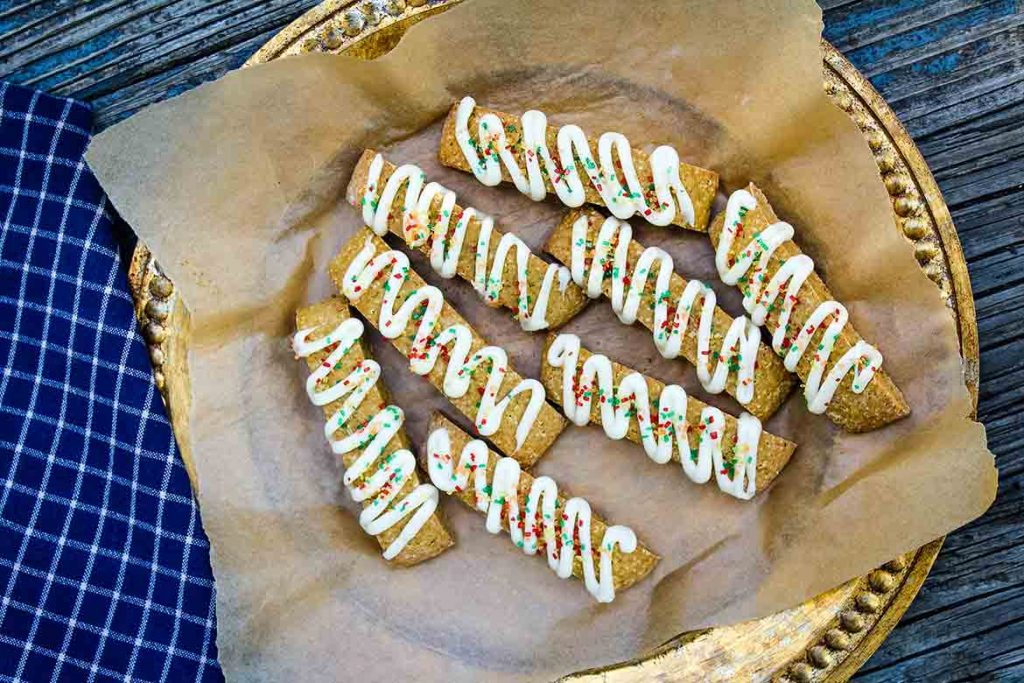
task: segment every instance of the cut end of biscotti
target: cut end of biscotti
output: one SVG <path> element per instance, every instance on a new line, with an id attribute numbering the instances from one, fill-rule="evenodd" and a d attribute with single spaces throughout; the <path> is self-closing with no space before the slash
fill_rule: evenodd
<path id="1" fill-rule="evenodd" d="M 856 413 L 840 410 L 831 406 L 826 411 L 826 415 L 844 430 L 853 433 L 865 433 L 881 428 L 908 417 L 912 411 L 903 394 L 887 374 L 873 397 L 878 403 L 877 407 L 869 405 L 859 409 Z M 848 378 L 840 385 L 840 390 L 852 391 L 852 380 Z M 871 384 L 879 381 L 881 372 L 876 375 Z"/>
<path id="2" fill-rule="evenodd" d="M 370 165 L 378 153 L 374 150 L 368 147 L 362 153 L 354 169 L 346 190 L 346 201 L 353 207 L 359 208 L 369 174 Z"/>
<path id="3" fill-rule="evenodd" d="M 455 537 L 445 525 L 439 507 L 427 521 L 417 534 L 414 542 L 407 545 L 396 557 L 389 561 L 390 564 L 399 567 L 411 567 L 436 557 L 455 545 Z M 385 548 L 386 544 L 382 542 L 381 547 Z M 401 528 L 396 528 L 399 532 Z"/>
<path id="4" fill-rule="evenodd" d="M 762 493 L 772 485 L 790 461 L 797 447 L 795 443 L 784 438 L 765 431 L 762 435 L 758 451 L 758 457 L 756 469 L 756 493 Z"/>
<path id="5" fill-rule="evenodd" d="M 532 467 L 550 448 L 558 437 L 565 429 L 567 422 L 558 412 L 548 406 L 553 414 L 552 416 L 545 416 L 543 420 L 539 418 L 531 433 L 530 440 L 518 449 L 513 450 L 509 455 L 518 461 L 524 467 Z"/>
<path id="6" fill-rule="evenodd" d="M 437 158 L 442 165 L 467 172 L 471 170 L 457 142 L 455 131 L 456 116 L 460 100 L 456 99 L 450 108 L 443 125 L 438 151 Z"/>
<path id="7" fill-rule="evenodd" d="M 603 217 L 599 212 L 590 208 L 578 208 L 567 211 L 552 231 L 545 243 L 544 250 L 564 265 L 571 267 L 571 244 L 572 227 L 579 218 L 586 217 Z"/>

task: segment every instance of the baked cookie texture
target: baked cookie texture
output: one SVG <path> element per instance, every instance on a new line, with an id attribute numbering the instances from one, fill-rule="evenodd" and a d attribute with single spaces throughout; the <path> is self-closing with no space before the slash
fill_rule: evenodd
<path id="1" fill-rule="evenodd" d="M 436 509 L 412 539 L 390 562 L 400 566 L 412 566 L 436 556 L 454 545 L 454 539 Z M 351 317 L 350 309 L 344 299 L 333 298 L 299 309 L 296 314 L 297 330 L 314 329 L 313 336 L 323 336 Z M 345 422 L 331 436 L 336 439 L 349 437 L 391 403 L 382 376 L 369 390 L 364 399 Z M 324 379 L 323 384 L 329 386 L 345 380 L 364 360 L 371 359 L 365 340 L 361 338 Z M 387 444 L 381 456 L 370 466 L 369 471 L 373 472 L 401 448 L 414 452 L 404 429 L 399 427 Z M 400 505 L 404 498 L 422 483 L 418 472 L 414 469 L 410 476 L 402 483 L 397 496 L 388 504 L 388 511 Z M 412 519 L 411 513 L 400 522 L 375 536 L 382 550 L 388 548 Z M 328 348 L 308 355 L 305 360 L 310 371 L 317 369 L 325 362 L 332 349 Z M 342 455 L 342 461 L 347 469 L 362 455 L 364 449 L 358 448 Z M 331 418 L 345 401 L 344 397 L 323 406 L 324 418 Z M 376 496 L 362 502 L 364 509 L 374 505 Z M 366 476 L 352 483 L 357 488 L 365 484 Z"/>
<path id="2" fill-rule="evenodd" d="M 531 391 L 523 391 L 510 399 L 497 431 L 487 437 L 498 447 L 526 467 L 536 462 L 547 450 L 565 427 L 566 421 L 551 405 L 543 401 L 525 441 L 517 448 L 516 429 L 527 410 L 531 397 Z M 398 287 L 397 301 L 401 302 L 413 292 L 430 286 L 410 267 L 406 266 L 401 273 L 387 268 L 349 303 L 367 320 L 379 329 L 382 305 L 386 294 L 391 288 Z M 437 361 L 426 377 L 464 416 L 478 424 L 477 416 L 492 367 L 485 361 L 470 373 L 469 389 L 464 395 L 454 398 L 446 394 L 444 386 L 452 349 L 451 345 L 441 345 Z M 392 261 L 409 263 L 404 254 L 393 250 L 378 236 L 367 228 L 360 231 L 345 244 L 330 265 L 330 275 L 339 291 L 344 292 L 346 272 L 367 245 L 371 245 L 377 256 L 388 253 Z M 454 326 L 464 326 L 472 337 L 468 356 L 473 356 L 489 345 L 455 309 L 443 299 L 439 290 L 433 288 L 442 304 L 432 337 Z M 413 320 L 402 333 L 388 340 L 408 358 L 414 347 L 419 321 Z M 501 379 L 496 399 L 500 401 L 514 388 L 519 386 L 526 380 L 509 364 Z M 537 387 L 543 394 L 543 386 L 536 382 Z"/>
<path id="3" fill-rule="evenodd" d="M 708 404 L 688 395 L 686 410 L 688 457 L 699 448 L 702 439 L 708 438 L 710 432 L 722 432 L 714 436 L 720 439 L 724 461 L 735 466 L 750 454 L 742 446 L 737 453 L 738 433 L 738 419 L 732 415 L 722 412 L 724 424 L 707 424 L 702 415 Z M 756 451 L 755 491 L 760 493 L 769 487 L 789 461 L 796 447 L 795 443 L 765 431 L 761 431 Z M 558 335 L 551 332 L 546 339 L 542 364 L 541 379 L 551 400 L 564 408 L 563 399 L 567 368 L 554 365 L 549 361 L 549 352 Z M 639 372 L 645 380 L 651 405 L 650 415 L 658 415 L 658 399 L 666 387 L 665 383 Z M 611 396 L 606 393 L 591 400 L 590 423 L 603 426 L 602 405 L 606 400 L 621 400 L 621 395 Z M 575 392 L 581 391 L 579 371 L 594 354 L 580 345 L 577 372 L 570 371 L 570 380 Z M 651 430 L 651 425 L 642 425 L 635 415 L 630 419 L 625 438 L 637 444 L 642 444 L 641 430 Z M 620 387 L 625 377 L 638 371 L 610 359 L 611 373 L 614 386 Z M 672 447 L 671 462 L 680 463 L 682 455 L 677 447 Z M 659 430 L 659 434 L 670 433 Z M 597 388 L 588 387 L 591 392 Z"/>
<path id="4" fill-rule="evenodd" d="M 455 271 L 458 276 L 474 285 L 477 281 L 478 263 L 482 257 L 488 284 L 494 284 L 498 295 L 491 305 L 502 306 L 514 312 L 523 324 L 520 314 L 521 303 L 525 303 L 528 310 L 535 311 L 538 301 L 546 300 L 546 324 L 533 329 L 556 329 L 579 313 L 590 301 L 572 281 L 559 265 L 545 293 L 543 285 L 552 265 L 532 253 L 522 240 L 512 237 L 515 246 L 503 255 L 503 269 L 499 286 L 491 277 L 492 267 L 505 234 L 495 228 L 488 234 L 486 254 L 479 247 L 483 215 L 470 208 L 472 217 L 466 223 Z M 387 213 L 387 230 L 429 257 L 435 250 L 433 235 L 447 225 L 442 242 L 442 252 L 454 248 L 457 227 L 467 210 L 458 204 L 443 206 L 446 190 L 433 194 L 426 211 L 414 216 L 414 222 L 406 224 L 401 206 L 415 206 L 426 193 L 421 191 L 417 197 L 407 196 L 410 183 L 406 180 L 395 194 L 396 200 Z M 379 175 L 373 183 L 369 183 L 372 164 L 379 153 L 368 148 L 362 154 L 356 166 L 346 192 L 346 200 L 358 210 L 375 212 L 385 186 L 397 170 L 396 166 L 383 158 Z M 517 248 L 527 252 L 525 272 L 519 272 L 515 256 Z M 439 271 L 440 259 L 432 258 L 432 266 Z"/>
<path id="5" fill-rule="evenodd" d="M 753 375 L 753 396 L 743 407 L 759 419 L 765 420 L 775 413 L 788 396 L 795 384 L 795 380 L 769 345 L 761 341 L 757 349 Z M 580 220 L 585 218 L 587 225 L 584 253 L 586 263 L 585 276 L 589 278 L 600 229 L 606 219 L 604 215 L 590 207 L 569 211 L 552 233 L 546 245 L 546 250 L 559 261 L 571 267 L 573 250 L 573 225 Z M 664 333 L 655 324 L 656 297 L 654 272 L 651 274 L 641 297 L 636 320 L 656 335 Z M 712 354 L 729 351 L 724 346 L 725 337 L 735 319 L 716 305 L 711 324 L 710 350 Z M 680 355 L 696 367 L 699 360 L 697 337 L 699 310 L 695 310 L 690 317 L 681 344 Z M 667 300 L 671 306 L 678 302 L 689 281 L 673 271 L 669 283 Z M 626 255 L 626 274 L 634 272 L 646 247 L 635 240 L 631 240 Z M 725 392 L 736 398 L 738 388 L 737 372 L 730 372 L 725 384 Z M 607 299 L 612 295 L 613 281 L 609 270 L 600 288 Z"/>
<path id="6" fill-rule="evenodd" d="M 884 370 L 879 368 L 860 394 L 853 390 L 854 378 L 852 373 L 847 373 L 841 381 L 825 411 L 827 416 L 840 427 L 851 432 L 864 432 L 876 429 L 909 415 L 910 407 L 900 390 Z M 752 183 L 745 189 L 756 200 L 756 206 L 744 212 L 742 223 L 742 236 L 734 241 L 728 255 L 731 262 L 752 239 L 780 220 L 763 193 Z M 794 304 L 788 327 L 788 337 L 799 330 L 819 306 L 835 298 L 816 271 L 812 271 L 800 288 Z M 794 241 L 788 239 L 779 246 L 769 260 L 766 271 L 755 274 L 767 283 L 786 261 L 804 253 Z M 849 320 L 838 336 L 828 364 L 829 368 L 863 338 Z M 809 348 L 796 365 L 795 372 L 805 386 L 814 360 L 814 351 L 824 335 L 824 329 L 814 332 Z M 728 212 L 722 211 L 713 222 L 708 235 L 718 250 Z M 763 326 L 774 335 L 778 329 L 781 306 L 775 306 L 767 315 Z M 736 285 L 743 292 L 748 286 L 745 280 Z"/>
<path id="7" fill-rule="evenodd" d="M 702 232 L 706 231 L 719 180 L 718 174 L 713 171 L 679 162 L 679 176 L 692 202 L 694 217 L 693 224 L 688 224 L 678 209 L 670 224 Z M 474 136 L 479 129 L 480 117 L 493 113 L 501 122 L 508 147 L 520 169 L 526 169 L 527 154 L 535 154 L 535 150 L 527 150 L 523 144 L 523 125 L 521 117 L 476 105 L 469 117 L 469 129 Z M 438 154 L 439 161 L 446 166 L 468 172 L 474 171 L 458 143 L 456 135 L 456 118 L 460 102 L 456 101 L 452 106 L 444 123 Z M 655 188 L 650 154 L 635 146 L 630 146 L 632 162 L 649 205 L 656 205 Z M 608 205 L 593 183 L 589 181 L 587 170 L 597 172 L 598 169 L 587 169 L 574 160 L 575 170 L 583 181 L 586 203 L 604 206 Z M 558 160 L 558 134 L 561 128 L 549 125 L 546 132 L 546 143 L 553 159 Z M 597 139 L 587 135 L 587 143 L 595 160 L 599 159 Z M 555 193 L 554 179 L 545 172 L 544 185 L 549 195 Z M 493 150 L 478 140 L 480 154 L 491 154 Z M 511 182 L 511 175 L 502 163 L 502 182 Z M 615 171 L 622 176 L 621 159 Z"/>
<path id="8" fill-rule="evenodd" d="M 631 553 L 626 553 L 616 547 L 612 553 L 611 562 L 615 590 L 624 590 L 635 584 L 648 575 L 661 558 L 641 542 L 637 542 L 636 549 Z M 450 441 L 451 451 L 448 455 L 457 463 L 461 452 L 474 439 L 444 415 L 436 412 L 431 421 L 429 433 L 442 429 L 447 431 Z M 470 508 L 477 509 L 477 493 L 473 476 L 469 475 L 465 489 L 456 490 L 451 494 Z M 527 498 L 536 478 L 524 471 L 520 475 L 518 490 L 518 502 L 520 513 L 525 509 Z M 591 515 L 591 540 L 596 548 L 610 525 L 595 513 Z M 493 450 L 487 449 L 487 480 L 489 489 L 494 480 L 495 469 L 502 456 Z M 572 575 L 579 579 L 584 578 L 584 565 L 577 546 L 573 564 Z M 558 510 L 564 510 L 569 495 L 559 486 Z M 507 515 L 503 514 L 501 518 L 501 526 L 506 532 L 509 528 Z M 425 467 L 429 467 L 426 448 L 420 461 Z M 537 557 L 544 557 L 546 552 L 542 544 L 537 551 Z M 565 530 L 558 524 L 559 539 Z M 562 518 L 556 514 L 556 523 Z"/>

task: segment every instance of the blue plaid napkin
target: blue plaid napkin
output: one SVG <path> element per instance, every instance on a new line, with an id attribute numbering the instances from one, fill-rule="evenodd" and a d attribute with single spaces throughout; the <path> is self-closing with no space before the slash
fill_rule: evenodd
<path id="1" fill-rule="evenodd" d="M 86 105 L 0 82 L 0 597 L 0 681 L 222 680 L 216 658 L 214 595 L 208 543 L 140 335 L 113 231 L 109 204 L 82 157 L 90 136 L 92 113 Z"/>

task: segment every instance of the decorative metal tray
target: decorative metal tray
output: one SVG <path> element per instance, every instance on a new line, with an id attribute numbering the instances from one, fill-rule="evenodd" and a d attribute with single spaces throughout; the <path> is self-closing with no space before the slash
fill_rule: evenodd
<path id="1" fill-rule="evenodd" d="M 729 626 L 681 634 L 664 645 L 633 660 L 597 670 L 581 671 L 565 678 L 574 681 L 705 681 L 717 671 L 730 671 L 730 680 L 815 681 L 846 681 L 882 643 L 916 595 L 942 545 L 941 538 L 792 609 L 757 620 Z M 876 159 L 902 234 L 912 243 L 921 268 L 934 283 L 958 325 L 965 383 L 976 403 L 979 354 L 975 311 L 965 260 L 947 206 L 921 154 L 888 105 L 856 68 L 828 43 L 822 42 L 824 88 L 834 103 L 856 121 Z M 463 0 L 326 0 L 280 32 L 251 57 L 247 64 L 262 63 L 285 56 L 310 52 L 344 53 L 372 60 L 393 48 L 408 27 Z M 131 262 L 130 282 L 158 384 L 168 406 L 179 442 L 187 445 L 189 382 L 186 356 L 189 333 L 188 312 L 145 246 L 140 243 Z M 195 484 L 191 453 L 182 452 Z"/>

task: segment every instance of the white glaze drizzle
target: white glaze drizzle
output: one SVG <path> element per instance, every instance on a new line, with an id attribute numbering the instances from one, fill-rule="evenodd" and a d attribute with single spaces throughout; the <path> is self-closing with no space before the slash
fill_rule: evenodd
<path id="1" fill-rule="evenodd" d="M 404 414 L 398 406 L 388 405 L 350 435 L 341 439 L 334 439 L 333 434 L 344 427 L 380 377 L 380 366 L 372 359 L 364 359 L 345 377 L 325 388 L 320 388 L 324 380 L 348 353 L 362 335 L 363 323 L 351 318 L 343 321 L 328 335 L 313 340 L 308 337 L 316 328 L 303 329 L 295 334 L 292 344 L 297 357 L 305 357 L 334 345 L 326 359 L 307 377 L 306 390 L 312 403 L 320 407 L 344 398 L 343 403 L 325 423 L 324 433 L 334 453 L 343 455 L 360 448 L 364 450 L 344 472 L 343 481 L 354 501 L 361 502 L 372 499 L 370 505 L 363 508 L 359 518 L 360 524 L 367 533 L 376 536 L 397 525 L 409 514 L 413 516 L 383 552 L 383 558 L 390 560 L 397 556 L 419 532 L 436 509 L 438 502 L 438 490 L 430 484 L 420 484 L 399 501 L 390 506 L 416 468 L 415 456 L 406 449 L 399 449 L 384 458 L 366 479 L 362 479 L 383 454 L 387 445 L 404 423 Z"/>
<path id="2" fill-rule="evenodd" d="M 757 453 L 762 429 L 760 420 L 745 411 L 739 416 L 733 459 L 727 463 L 724 458 L 722 444 L 726 422 L 723 411 L 708 405 L 702 410 L 700 424 L 693 427 L 698 431 L 698 448 L 692 452 L 689 445 L 687 413 L 688 395 L 679 385 L 666 385 L 658 398 L 657 410 L 652 418 L 651 402 L 645 377 L 636 371 L 629 374 L 615 387 L 611 361 L 602 354 L 591 354 L 580 369 L 579 360 L 581 342 L 575 334 L 559 334 L 549 348 L 546 360 L 553 367 L 562 368 L 563 408 L 566 417 L 579 426 L 589 424 L 593 399 L 599 400 L 602 426 L 607 436 L 618 441 L 626 436 L 633 416 L 637 420 L 642 446 L 652 461 L 663 465 L 671 460 L 674 449 L 678 450 L 683 471 L 695 483 L 706 484 L 714 470 L 717 486 L 724 492 L 743 500 L 751 499 L 756 492 Z"/>
<path id="3" fill-rule="evenodd" d="M 591 507 L 585 499 L 577 497 L 569 499 L 559 513 L 557 509 L 558 489 L 556 482 L 548 476 L 536 477 L 531 486 L 524 510 L 520 511 L 518 494 L 521 471 L 519 462 L 504 456 L 498 460 L 489 488 L 487 480 L 488 448 L 482 440 L 470 440 L 463 448 L 456 466 L 447 429 L 439 428 L 430 433 L 427 440 L 428 472 L 436 487 L 449 494 L 465 490 L 472 474 L 477 509 L 486 513 L 486 530 L 497 535 L 502 529 L 502 518 L 507 519 L 511 541 L 527 555 L 535 555 L 542 539 L 545 547 L 549 566 L 559 577 L 565 579 L 572 575 L 574 557 L 578 554 L 581 558 L 586 589 L 599 603 L 611 602 L 615 596 L 612 556 L 615 546 L 625 555 L 634 552 L 638 546 L 635 534 L 630 528 L 620 525 L 608 526 L 599 544 L 600 552 L 596 568 L 591 541 Z M 565 529 L 578 530 L 575 535 Z"/>
<path id="4" fill-rule="evenodd" d="M 371 162 L 361 203 L 364 222 L 382 237 L 387 233 L 394 203 L 403 184 L 406 188 L 403 201 L 402 236 L 411 247 L 418 248 L 430 241 L 429 257 L 432 268 L 443 277 L 450 278 L 456 274 L 470 220 L 475 216 L 479 217 L 480 227 L 475 254 L 473 287 L 488 305 L 499 306 L 499 297 L 504 285 L 504 269 L 510 254 L 514 252 L 517 294 L 517 317 L 523 329 L 529 331 L 545 329 L 549 324 L 546 318 L 549 301 L 557 279 L 559 290 L 563 292 L 569 283 L 568 269 L 558 264 L 548 264 L 536 301 L 530 311 L 528 263 L 532 251 L 520 238 L 510 233 L 503 233 L 489 268 L 490 242 L 494 227 L 493 219 L 470 208 L 465 208 L 458 217 L 449 239 L 450 226 L 456 201 L 456 194 L 435 182 L 424 185 L 426 174 L 416 165 L 405 164 L 395 170 L 381 189 L 380 178 L 384 163 L 383 157 L 378 153 Z M 432 203 L 438 195 L 442 197 L 438 212 L 431 212 Z"/>
<path id="5" fill-rule="evenodd" d="M 481 435 L 488 436 L 496 433 L 501 425 L 505 411 L 513 398 L 525 392 L 530 394 L 529 400 L 516 428 L 516 451 L 525 443 L 545 401 L 545 389 L 536 379 L 523 379 L 498 401 L 497 396 L 509 367 L 507 355 L 503 348 L 487 345 L 471 354 L 473 335 L 467 326 L 458 323 L 441 330 L 436 329 L 444 303 L 443 293 L 434 286 L 426 285 L 413 290 L 399 304 L 398 295 L 409 276 L 409 258 L 398 250 L 388 250 L 376 255 L 376 248 L 371 239 L 367 239 L 365 246 L 348 266 L 343 281 L 342 293 L 352 301 L 357 301 L 378 277 L 385 276 L 384 295 L 380 307 L 377 327 L 385 338 L 394 339 L 405 333 L 416 312 L 422 310 L 408 357 L 411 371 L 419 375 L 428 375 L 433 369 L 444 347 L 451 346 L 441 392 L 454 400 L 465 395 L 470 388 L 472 376 L 480 366 L 489 366 L 487 378 L 475 418 L 476 427 Z"/>
<path id="6" fill-rule="evenodd" d="M 588 242 L 589 220 L 585 214 L 573 224 L 570 269 L 572 278 L 592 298 L 600 297 L 606 273 L 611 277 L 610 303 L 622 323 L 632 324 L 636 319 L 648 278 L 657 270 L 654 288 L 654 342 L 665 359 L 679 356 L 683 339 L 699 300 L 701 301 L 696 326 L 697 352 L 697 375 L 704 389 L 717 394 L 726 388 L 731 362 L 735 361 L 736 383 L 735 397 L 744 406 L 752 400 L 755 390 L 755 364 L 760 342 L 760 331 L 745 315 L 734 319 L 723 339 L 713 372 L 711 341 L 717 297 L 712 289 L 699 280 L 689 280 L 678 300 L 672 303 L 670 285 L 674 265 L 671 255 L 657 247 L 646 247 L 634 265 L 632 271 L 628 271 L 628 250 L 633 237 L 629 224 L 608 216 L 602 224 L 593 245 L 593 257 L 589 264 L 585 261 Z"/>
<path id="7" fill-rule="evenodd" d="M 859 340 L 825 373 L 836 340 L 848 321 L 848 311 L 841 303 L 831 300 L 821 303 L 804 322 L 795 337 L 791 339 L 787 334 L 791 316 L 801 288 L 814 269 L 814 260 L 802 253 L 786 259 L 766 284 L 768 265 L 775 251 L 794 236 L 794 227 L 784 222 L 773 223 L 754 235 L 733 260 L 730 255 L 746 213 L 758 205 L 752 193 L 742 189 L 733 193 L 728 200 L 724 225 L 716 251 L 716 266 L 723 283 L 742 286 L 743 304 L 755 324 L 762 326 L 782 294 L 777 324 L 772 340 L 773 349 L 783 358 L 786 369 L 793 372 L 806 352 L 815 333 L 827 323 L 813 356 L 804 391 L 809 412 L 820 414 L 826 410 L 841 382 L 848 373 L 853 372 L 852 391 L 862 393 L 875 375 L 883 360 L 881 353 L 866 341 Z"/>
<path id="8" fill-rule="evenodd" d="M 521 170 L 509 145 L 501 118 L 489 113 L 480 117 L 476 139 L 469 131 L 469 119 L 476 105 L 475 100 L 467 96 L 460 101 L 456 111 L 455 134 L 456 140 L 475 177 L 483 184 L 493 186 L 501 183 L 503 164 L 517 189 L 537 202 L 546 196 L 545 177 L 549 178 L 560 201 L 571 208 L 581 206 L 585 200 L 585 191 L 578 169 L 583 168 L 589 181 L 613 215 L 626 220 L 637 213 L 653 225 L 664 226 L 672 223 L 678 210 L 684 224 L 693 227 L 695 220 L 693 203 L 680 177 L 680 160 L 676 149 L 666 145 L 657 147 L 649 157 L 657 206 L 649 206 L 645 197 L 645 190 L 633 161 L 631 145 L 626 137 L 616 132 L 605 132 L 598 140 L 598 162 L 594 158 L 585 133 L 576 125 L 562 125 L 557 134 L 557 162 L 553 158 L 546 142 L 547 122 L 545 114 L 535 110 L 526 111 L 521 117 L 522 137 L 526 168 Z M 615 159 L 622 165 L 616 169 Z M 619 170 L 626 183 L 619 179 Z"/>

